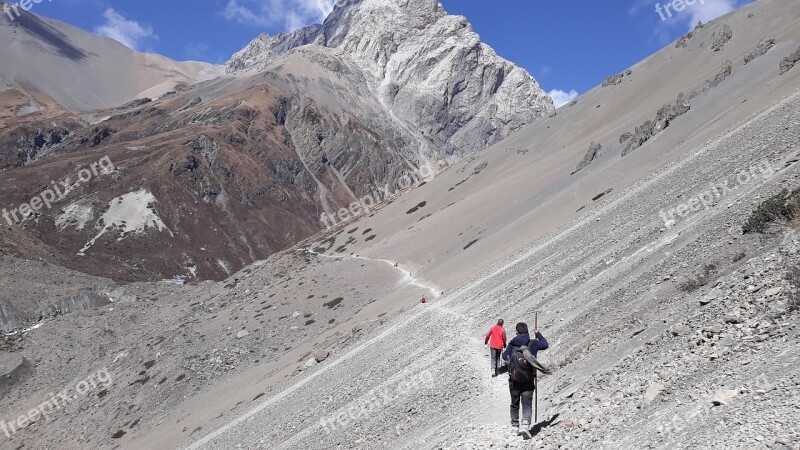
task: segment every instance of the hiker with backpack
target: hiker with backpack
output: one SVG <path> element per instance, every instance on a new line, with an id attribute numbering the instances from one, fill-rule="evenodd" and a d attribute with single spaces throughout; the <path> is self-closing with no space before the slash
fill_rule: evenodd
<path id="1" fill-rule="evenodd" d="M 518 434 L 527 439 L 531 439 L 531 422 L 533 397 L 536 386 L 536 370 L 547 370 L 536 361 L 536 357 L 539 350 L 545 350 L 550 346 L 537 327 L 535 331 L 535 339 L 530 338 L 527 324 L 521 322 L 516 325 L 516 335 L 508 345 L 502 356 L 509 374 L 509 387 L 511 398 L 510 411 L 512 427 L 518 428 Z M 519 415 L 520 405 L 522 409 L 522 421 L 520 424 Z"/>
<path id="2" fill-rule="evenodd" d="M 496 325 L 491 328 L 485 336 L 485 347 L 490 345 L 490 361 L 492 373 L 492 377 L 498 376 L 501 363 L 501 354 L 506 347 L 507 339 L 505 331 L 503 327 L 504 322 L 503 319 L 499 319 Z"/>

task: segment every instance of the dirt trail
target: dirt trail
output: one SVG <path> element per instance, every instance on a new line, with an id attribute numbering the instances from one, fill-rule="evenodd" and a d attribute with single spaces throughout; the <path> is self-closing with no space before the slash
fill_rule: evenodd
<path id="1" fill-rule="evenodd" d="M 399 263 L 385 259 L 374 259 L 356 255 L 344 255 L 340 256 L 334 255 L 328 255 L 317 252 L 310 248 L 305 250 L 317 256 L 335 259 L 340 259 L 349 258 L 358 259 L 375 262 L 380 262 L 388 265 L 394 270 L 398 271 L 402 274 L 398 282 L 398 287 L 411 286 L 416 286 L 428 290 L 433 297 L 436 298 L 440 297 L 441 291 L 436 286 L 425 284 L 416 278 L 408 271 L 399 266 Z"/>

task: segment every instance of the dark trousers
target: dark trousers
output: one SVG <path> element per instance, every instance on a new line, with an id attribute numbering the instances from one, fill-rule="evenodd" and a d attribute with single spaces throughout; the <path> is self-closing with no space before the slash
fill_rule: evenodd
<path id="1" fill-rule="evenodd" d="M 499 372 L 498 371 L 502 364 L 501 365 L 502 358 L 501 360 L 502 349 L 498 349 L 490 348 L 490 362 L 491 366 L 492 374 L 496 376 Z"/>
<path id="2" fill-rule="evenodd" d="M 509 387 L 511 398 L 510 412 L 512 425 L 519 425 L 519 415 L 520 403 L 522 407 L 523 420 L 530 424 L 532 415 L 532 403 L 535 387 L 533 383 L 520 384 L 513 381 L 509 380 Z"/>

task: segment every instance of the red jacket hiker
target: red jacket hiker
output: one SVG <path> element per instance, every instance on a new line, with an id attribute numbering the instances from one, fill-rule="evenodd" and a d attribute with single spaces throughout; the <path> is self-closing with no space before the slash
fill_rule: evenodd
<path id="1" fill-rule="evenodd" d="M 494 325 L 490 330 L 485 336 L 485 344 L 489 343 L 491 348 L 501 350 L 505 348 L 507 340 L 505 331 L 502 325 Z"/>

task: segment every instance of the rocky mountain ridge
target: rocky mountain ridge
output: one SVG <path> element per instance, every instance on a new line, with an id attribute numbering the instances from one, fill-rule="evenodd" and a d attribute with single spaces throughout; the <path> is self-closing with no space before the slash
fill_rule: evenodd
<path id="1" fill-rule="evenodd" d="M 9 89 L 25 92 L 30 102 L 26 108 L 13 111 L 20 115 L 45 109 L 47 100 L 51 99 L 64 109 L 77 112 L 114 107 L 141 97 L 157 97 L 177 87 L 186 86 L 217 77 L 222 74 L 221 66 L 195 61 L 178 62 L 160 55 L 135 51 L 110 38 L 98 36 L 73 26 L 37 15 L 18 7 L 19 15 L 0 13 L 0 40 L 7 44 L 0 48 L 0 93 Z M 0 0 L 0 11 L 6 4 Z M 0 112 L 1 121 L 6 112 Z"/>
<path id="2" fill-rule="evenodd" d="M 230 59 L 224 67 L 228 73 L 260 71 L 276 57 L 300 46 L 313 44 L 329 48 L 337 56 L 355 62 L 362 70 L 372 92 L 408 133 L 414 136 L 424 151 L 431 148 L 439 155 L 452 158 L 474 153 L 498 141 L 535 120 L 555 113 L 552 100 L 525 70 L 498 56 L 490 47 L 483 43 L 464 17 L 447 14 L 439 2 L 427 0 L 358 0 L 336 7 L 322 25 L 314 25 L 289 33 L 272 36 L 262 34 Z"/>

